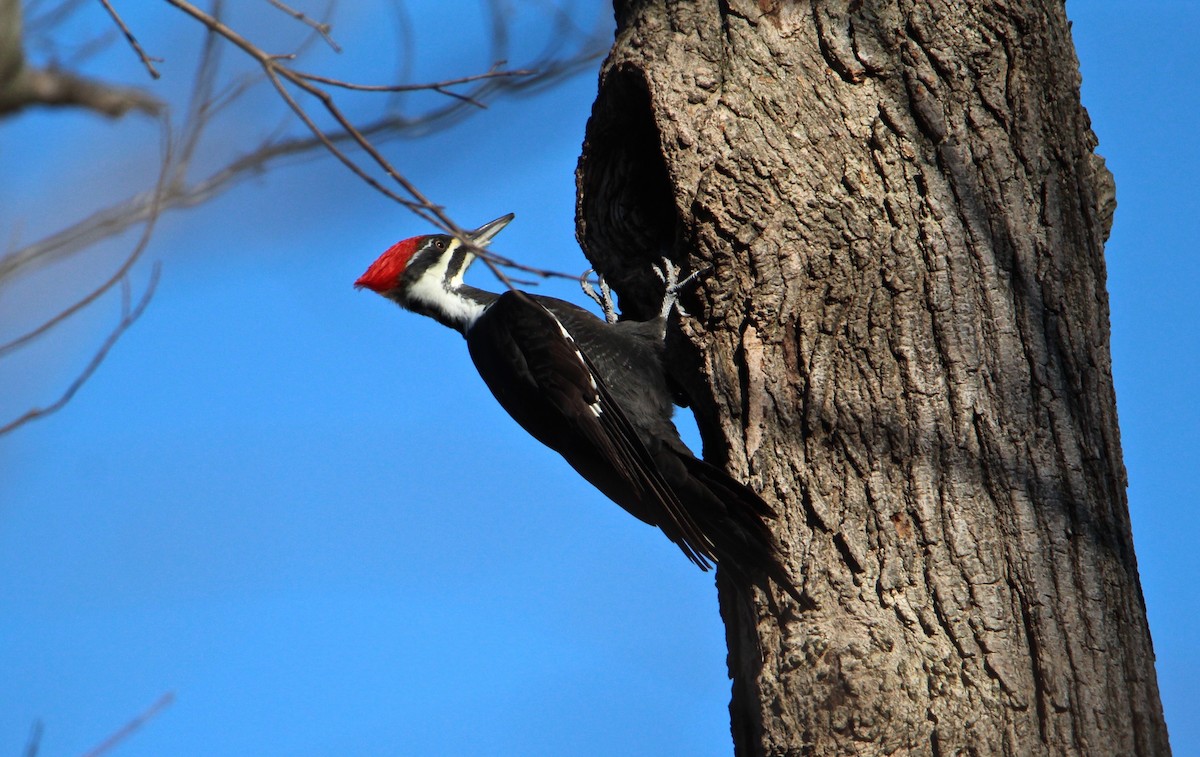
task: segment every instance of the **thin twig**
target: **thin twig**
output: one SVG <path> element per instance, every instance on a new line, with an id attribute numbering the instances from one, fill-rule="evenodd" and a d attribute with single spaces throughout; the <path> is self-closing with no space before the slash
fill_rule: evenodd
<path id="1" fill-rule="evenodd" d="M 114 29 L 106 29 L 103 33 L 74 47 L 69 57 L 62 59 L 58 65 L 62 68 L 73 70 L 80 68 L 84 63 L 110 47 L 119 37 L 118 31 Z"/>
<path id="2" fill-rule="evenodd" d="M 36 328 L 0 346 L 0 357 L 27 344 L 53 328 L 92 303 L 118 283 L 125 280 L 130 270 L 144 252 L 152 236 L 160 214 L 161 202 L 168 177 L 171 172 L 172 162 L 169 132 L 164 137 L 165 150 L 158 180 L 153 193 L 153 200 L 149 208 L 145 227 L 138 242 L 113 275 L 90 293 L 63 310 Z"/>
<path id="3" fill-rule="evenodd" d="M 268 54 L 219 20 L 201 10 L 186 0 L 166 0 L 171 4 L 227 39 L 257 61 L 263 68 L 272 84 L 291 109 L 332 154 L 350 170 L 371 186 L 424 219 L 464 241 L 468 241 L 466 232 L 449 217 L 441 206 L 436 205 L 390 163 L 337 106 L 330 94 L 299 75 L 283 63 L 289 57 Z M 359 148 L 369 156 L 372 162 L 398 184 L 409 197 L 404 197 L 386 188 L 343 151 L 337 148 L 329 137 L 312 119 L 302 105 L 293 97 L 284 84 L 285 80 L 320 102 L 326 111 Z"/>
<path id="4" fill-rule="evenodd" d="M 467 116 L 470 111 L 460 99 L 412 117 L 392 112 L 360 126 L 354 133 L 323 131 L 310 120 L 304 124 L 311 135 L 282 139 L 270 135 L 252 149 L 194 182 L 186 179 L 188 157 L 195 149 L 207 124 L 221 111 L 249 91 L 259 78 L 269 78 L 261 57 L 259 73 L 242 75 L 214 92 L 214 75 L 220 45 L 212 45 L 218 36 L 229 40 L 254 57 L 254 51 L 271 58 L 247 41 L 243 46 L 206 21 L 211 34 L 203 50 L 183 132 L 178 139 L 180 158 L 161 197 L 146 191 L 101 210 L 52 235 L 0 257 L 0 286 L 30 267 L 46 265 L 86 250 L 88 246 L 146 220 L 155 201 L 165 210 L 194 207 L 277 164 L 314 158 L 317 150 L 328 150 L 328 142 L 340 147 L 367 139 L 380 146 L 390 139 L 418 136 Z M 544 86 L 547 80 L 569 75 L 596 57 L 590 42 L 571 56 L 539 64 L 537 73 L 531 76 L 506 76 L 494 67 L 485 74 L 433 83 L 427 86 L 451 86 L 470 83 L 470 101 L 498 91 L 522 92 L 532 85 Z M 575 276 L 521 265 L 493 253 L 483 253 L 486 263 L 507 266 L 544 278 L 550 276 L 573 280 Z M 493 41 L 490 53 L 495 61 L 508 54 L 503 14 L 497 10 L 493 15 Z M 431 216 L 420 213 L 427 222 L 453 233 L 462 231 Z M 273 68 L 288 68 L 280 59 L 270 59 Z M 356 163 L 349 155 L 334 153 L 339 160 Z M 315 32 L 304 42 L 304 47 L 320 39 Z M 208 15 L 220 19 L 218 4 Z M 292 82 L 282 77 L 273 86 Z M 378 181 L 367 182 L 378 189 Z M 384 188 L 384 194 L 395 195 Z"/>
<path id="5" fill-rule="evenodd" d="M 279 0 L 267 0 L 273 6 L 310 27 L 321 36 L 334 52 L 341 54 L 342 49 L 331 37 L 332 26 L 326 22 L 319 22 L 303 13 L 290 7 Z"/>
<path id="6" fill-rule="evenodd" d="M 392 10 L 392 17 L 394 21 L 396 38 L 392 47 L 397 54 L 395 80 L 400 81 L 409 79 L 416 56 L 415 53 L 417 48 L 413 20 L 405 4 L 405 0 L 392 0 L 389 4 Z M 401 95 L 394 95 L 390 100 L 392 105 L 398 103 Z"/>
<path id="7" fill-rule="evenodd" d="M 142 235 L 134 249 L 126 258 L 116 272 L 107 280 L 87 295 L 63 310 L 37 327 L 22 335 L 0 345 L 0 358 L 38 338 L 95 301 L 118 283 L 126 280 L 128 272 L 143 253 L 150 240 L 159 213 L 152 211 Z"/>
<path id="8" fill-rule="evenodd" d="M 371 186 L 423 218 L 459 236 L 463 236 L 462 230 L 447 217 L 441 207 L 435 205 L 389 163 L 336 106 L 328 93 L 302 78 L 281 62 L 287 56 L 270 55 L 219 20 L 201 10 L 185 0 L 166 0 L 171 4 L 227 39 L 258 62 L 279 94 L 305 125 L 340 162 Z M 331 141 L 328 135 L 313 121 L 304 108 L 288 91 L 284 84 L 284 79 L 319 100 L 328 112 L 359 147 L 365 151 L 378 166 L 402 187 L 410 198 L 405 198 L 384 186 Z"/>
<path id="9" fill-rule="evenodd" d="M 429 83 L 397 85 L 365 85 L 298 71 L 292 72 L 297 76 L 308 81 L 324 84 L 355 91 L 372 92 L 405 92 L 423 90 L 437 91 L 447 94 L 444 90 L 449 87 L 495 78 L 532 76 L 536 72 L 529 70 L 504 70 L 500 68 L 506 61 L 497 61 L 487 72 Z"/>
<path id="10" fill-rule="evenodd" d="M 545 70 L 503 70 L 498 62 L 484 73 L 418 85 L 379 86 L 360 84 L 297 71 L 292 63 L 300 53 L 323 39 L 337 50 L 326 22 L 315 22 L 278 0 L 269 0 L 277 8 L 306 23 L 313 30 L 291 55 L 269 55 L 224 23 L 219 0 L 205 13 L 186 0 L 167 1 L 205 25 L 210 32 L 200 57 L 184 127 L 177 138 L 178 151 L 175 159 L 165 158 L 158 186 L 99 212 L 66 229 L 0 259 L 0 284 L 11 279 L 24 267 L 67 257 L 136 223 L 146 223 L 139 240 L 115 273 L 92 292 L 38 327 L 0 347 L 0 357 L 25 346 L 95 302 L 114 287 L 119 287 L 121 321 L 59 398 L 45 408 L 34 408 L 0 428 L 0 435 L 62 409 L 88 381 L 126 330 L 141 316 L 156 290 L 161 269 L 156 263 L 145 291 L 135 305 L 129 275 L 146 249 L 158 216 L 164 209 L 194 206 L 211 198 L 243 178 L 263 171 L 269 162 L 309 158 L 324 148 L 373 187 L 435 226 L 469 243 L 468 234 L 392 165 L 377 147 L 388 139 L 429 130 L 470 112 L 464 105 L 483 107 L 482 96 L 501 91 L 523 92 L 531 84 L 566 75 L 594 56 L 590 53 L 560 60 L 552 55 Z M 216 114 L 247 92 L 258 80 L 266 78 L 311 135 L 284 139 L 275 134 L 261 141 L 257 148 L 192 183 L 188 179 L 191 160 Z M 353 91 L 404 93 L 423 89 L 447 96 L 445 103 L 413 118 L 396 112 L 358 126 L 347 117 L 331 93 L 321 86 Z M 258 61 L 260 72 L 218 85 L 219 36 Z M 536 283 L 526 279 L 511 280 L 500 267 L 525 271 L 538 277 L 576 277 L 519 264 L 489 251 L 475 250 L 504 285 Z M 153 78 L 160 78 L 153 62 L 162 60 L 149 57 L 108 0 L 101 0 L 118 30 L 122 32 Z M 498 9 L 493 15 L 492 60 L 507 58 L 507 28 Z M 52 12 L 42 13 L 50 21 L 79 6 L 82 0 L 65 0 Z M 325 120 L 304 95 L 316 99 L 338 128 L 317 125 Z M 97 755 L 117 742 L 111 739 L 92 753 Z M 399 186 L 389 189 L 380 171 Z"/>
<path id="11" fill-rule="evenodd" d="M 152 199 L 148 207 L 146 226 L 138 243 L 124 261 L 115 274 L 91 293 L 32 331 L 0 348 L 0 355 L 28 343 L 87 306 L 117 284 L 121 284 L 121 320 L 95 353 L 83 370 L 56 401 L 44 407 L 34 407 L 15 419 L 0 427 L 0 436 L 10 432 L 33 420 L 53 414 L 65 406 L 96 371 L 112 348 L 130 326 L 140 318 L 155 292 L 161 271 L 161 264 L 156 262 L 152 269 L 149 282 L 136 307 L 131 307 L 131 295 L 128 277 L 134 263 L 140 258 L 150 239 L 160 213 L 161 201 L 168 177 L 171 173 L 173 163 L 170 133 L 164 123 L 164 132 L 162 165 Z M 98 748 L 93 754 L 99 754 L 102 750 Z"/>
<path id="12" fill-rule="evenodd" d="M 156 194 L 152 191 L 146 191 L 98 211 L 50 236 L 0 257 L 0 283 L 10 280 L 29 267 L 46 265 L 75 254 L 102 239 L 111 237 L 148 218 Z M 304 137 L 280 141 L 270 136 L 248 153 L 215 170 L 206 177 L 191 184 L 172 181 L 165 188 L 161 203 L 163 209 L 188 208 L 202 203 L 251 176 L 259 175 L 269 169 L 274 162 L 289 159 L 311 159 L 323 144 L 316 137 Z M 397 117 L 386 117 L 364 127 L 362 131 L 365 135 L 386 138 L 390 133 L 419 126 L 423 119 L 409 120 Z M 349 135 L 336 134 L 329 137 L 335 144 L 349 141 Z"/>
<path id="13" fill-rule="evenodd" d="M 30 267 L 47 265 L 75 254 L 102 239 L 111 237 L 148 218 L 156 193 L 147 190 L 94 213 L 44 239 L 13 251 L 0 259 L 0 283 L 9 280 Z M 164 189 L 159 201 L 162 211 L 198 206 L 252 176 L 257 176 L 279 164 L 316 158 L 315 149 L 325 147 L 316 136 L 280 140 L 270 136 L 253 149 L 191 184 L 173 178 Z M 359 131 L 368 138 L 383 142 L 406 131 L 418 129 L 444 118 L 455 109 L 449 107 L 420 118 L 410 119 L 398 116 L 387 116 L 363 126 Z M 503 266 L 519 269 L 543 278 L 551 277 L 574 281 L 576 275 L 527 267 L 488 250 L 481 256 Z M 351 140 L 348 134 L 332 134 L 327 138 L 339 146 Z M 214 106 L 206 113 L 210 118 L 218 108 Z M 227 105 L 229 101 L 219 97 L 219 106 Z"/>
<path id="14" fill-rule="evenodd" d="M 389 189 L 368 173 L 351 158 L 319 127 L 315 123 L 304 109 L 287 90 L 280 78 L 276 67 L 267 67 L 267 74 L 270 81 L 282 98 L 327 150 L 356 175 L 370 186 L 383 194 L 399 203 L 431 223 L 437 223 L 425 214 L 426 210 L 441 211 L 427 201 L 417 202 L 404 197 Z M 350 134 L 350 138 L 361 146 L 366 140 L 355 139 L 355 132 Z"/>
<path id="15" fill-rule="evenodd" d="M 424 219 L 469 245 L 470 241 L 466 232 L 447 215 L 442 207 L 433 203 L 411 182 L 392 165 L 340 109 L 329 92 L 315 85 L 321 83 L 345 87 L 347 82 L 302 74 L 284 63 L 294 56 L 268 54 L 219 20 L 204 12 L 186 0 L 166 0 L 171 4 L 224 37 L 259 63 L 279 95 L 318 140 L 345 166 L 366 183 Z M 373 163 L 401 187 L 408 197 L 404 197 L 385 187 L 362 166 L 337 146 L 328 134 L 316 124 L 304 107 L 288 90 L 285 81 L 317 100 L 354 144 L 366 153 Z M 482 254 L 485 263 L 505 285 L 511 287 L 511 282 L 499 268 L 495 258 Z M 502 30 L 493 34 L 494 43 L 501 52 L 508 41 Z M 438 84 L 425 87 L 447 94 Z M 502 27 L 498 10 L 492 21 Z M 494 77 L 500 72 L 489 72 Z"/>
<path id="16" fill-rule="evenodd" d="M 188 108 L 181 139 L 177 167 L 173 174 L 181 181 L 186 174 L 192 157 L 213 114 L 214 92 L 220 64 L 222 46 L 217 35 L 209 31 L 205 36 L 188 104 Z M 214 0 L 212 7 L 213 14 L 219 17 L 223 11 L 223 0 Z"/>
<path id="17" fill-rule="evenodd" d="M 162 58 L 152 58 L 148 56 L 136 38 L 108 0 L 99 0 L 119 27 L 149 73 L 155 79 L 160 78 L 160 74 L 154 66 L 152 62 L 162 62 Z"/>
<path id="18" fill-rule="evenodd" d="M 532 77 L 536 72 L 529 70 L 500 70 L 505 61 L 497 61 L 487 72 L 431 83 L 400 85 L 365 85 L 293 70 L 295 75 L 307 81 L 329 85 L 353 91 L 370 92 L 386 92 L 399 93 L 415 91 L 433 91 L 482 109 L 487 107 L 484 103 L 472 96 L 454 91 L 450 87 L 491 79 L 510 77 Z"/>
<path id="19" fill-rule="evenodd" d="M 157 261 L 151 269 L 150 282 L 136 306 L 124 314 L 117 326 L 109 335 L 83 370 L 56 401 L 44 407 L 32 408 L 19 417 L 0 427 L 0 437 L 36 419 L 43 418 L 56 412 L 65 406 L 91 377 L 126 330 L 138 320 L 148 305 L 155 291 L 161 272 L 161 264 Z M 151 712 L 132 722 L 119 732 L 88 754 L 92 757 L 106 751 L 142 724 L 155 713 Z M 155 709 L 159 709 L 169 702 L 164 703 L 160 700 L 161 705 L 156 703 Z"/>
<path id="20" fill-rule="evenodd" d="M 35 720 L 31 729 L 30 735 L 23 753 L 23 757 L 37 757 L 44 731 L 44 726 L 41 719 Z"/>
<path id="21" fill-rule="evenodd" d="M 44 10 L 39 7 L 41 3 L 31 2 L 24 6 L 25 19 L 25 33 L 38 35 L 47 34 L 50 30 L 63 24 L 84 5 L 89 1 L 87 0 L 65 0 L 50 8 Z"/>
<path id="22" fill-rule="evenodd" d="M 174 692 L 167 692 L 142 713 L 137 716 L 99 745 L 87 753 L 84 757 L 98 757 L 116 746 L 174 702 Z"/>

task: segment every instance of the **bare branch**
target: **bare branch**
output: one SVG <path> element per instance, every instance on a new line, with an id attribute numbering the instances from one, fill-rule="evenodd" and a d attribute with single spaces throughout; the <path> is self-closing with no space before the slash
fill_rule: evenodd
<path id="1" fill-rule="evenodd" d="M 0 259 L 0 284 L 32 266 L 48 264 L 76 254 L 102 239 L 116 235 L 149 217 L 154 192 L 144 192 L 101 210 L 44 239 L 15 251 Z M 228 190 L 247 178 L 260 175 L 276 164 L 313 159 L 324 144 L 317 136 L 278 140 L 268 139 L 251 151 L 190 184 L 174 179 L 165 187 L 159 202 L 162 211 L 195 207 Z M 398 116 L 387 116 L 364 125 L 359 132 L 367 138 L 382 142 L 409 131 L 420 131 L 460 110 L 453 105 L 423 117 L 410 119 Z M 543 277 L 558 277 L 574 280 L 577 276 L 524 266 L 490 251 L 483 251 L 482 257 L 499 265 L 519 269 Z M 337 146 L 352 140 L 346 133 L 327 136 Z M 183 153 L 189 143 L 185 137 Z"/>
<path id="2" fill-rule="evenodd" d="M 251 150 L 193 183 L 185 179 L 189 162 L 207 124 L 221 110 L 249 91 L 259 77 L 252 75 L 241 76 L 214 95 L 219 45 L 214 44 L 218 36 L 228 39 L 218 15 L 210 14 L 203 21 L 210 32 L 201 55 L 183 134 L 179 137 L 179 160 L 166 189 L 157 199 L 162 211 L 196 206 L 280 162 L 311 159 L 315 152 L 335 145 L 334 155 L 374 187 L 403 204 L 424 208 L 420 200 L 405 198 L 384 187 L 341 148 L 345 145 L 380 144 L 400 136 L 417 136 L 467 116 L 468 106 L 489 94 L 504 92 L 518 93 L 572 73 L 594 59 L 600 46 L 587 45 L 571 56 L 541 61 L 535 75 L 525 75 L 527 70 L 508 72 L 494 66 L 488 72 L 421 85 L 426 88 L 465 86 L 472 88 L 457 101 L 414 116 L 391 113 L 365 123 L 356 130 L 331 133 L 320 129 L 310 117 L 306 123 L 312 137 L 268 138 Z M 146 221 L 155 193 L 144 192 L 101 210 L 52 235 L 0 258 L 0 284 L 33 265 L 43 265 L 76 254 L 99 240 L 119 233 L 134 224 Z M 297 77 L 303 76 L 234 33 L 235 43 L 259 62 L 262 76 L 278 89 L 284 86 L 283 73 L 271 81 L 268 70 L 288 71 Z M 497 10 L 492 14 L 493 55 L 508 52 L 503 15 Z M 453 233 L 462 233 L 456 226 L 419 213 L 431 223 Z M 484 256 L 495 264 L 527 269 L 492 253 Z M 537 276 L 553 275 L 573 279 L 573 275 L 530 269 Z M 313 90 L 332 101 L 330 96 L 308 81 L 306 93 Z M 303 109 L 289 93 L 284 99 L 289 106 Z"/>
<path id="3" fill-rule="evenodd" d="M 390 198 L 403 205 L 426 220 L 431 220 L 425 214 L 426 210 L 441 211 L 432 206 L 422 197 L 423 202 L 414 202 L 385 187 L 352 159 L 323 130 L 319 128 L 304 109 L 289 93 L 277 74 L 275 66 L 267 68 L 269 79 L 283 99 L 325 148 L 349 169 L 370 186 Z M 354 136 L 355 132 L 347 132 L 351 139 L 361 146 L 369 143 L 359 134 L 356 140 Z"/>
<path id="4" fill-rule="evenodd" d="M 406 92 L 422 90 L 430 90 L 453 96 L 458 96 L 451 92 L 443 91 L 450 87 L 490 79 L 508 77 L 529 77 L 537 72 L 530 70 L 504 70 L 499 68 L 505 61 L 498 61 L 487 72 L 429 83 L 396 85 L 364 85 L 298 71 L 292 73 L 305 80 L 355 91 L 372 92 Z"/>
<path id="5" fill-rule="evenodd" d="M 227 39 L 260 64 L 278 93 L 318 140 L 353 173 L 378 191 L 401 204 L 424 219 L 461 238 L 465 238 L 465 232 L 446 215 L 441 207 L 434 204 L 387 160 L 354 125 L 335 104 L 331 95 L 300 76 L 282 62 L 290 57 L 269 54 L 223 23 L 185 0 L 166 0 L 171 4 Z M 315 123 L 304 108 L 287 90 L 284 79 L 319 101 L 328 113 L 359 148 L 410 196 L 404 197 L 385 187 L 332 141 L 329 136 Z"/>
<path id="6" fill-rule="evenodd" d="M 91 293 L 65 309 L 36 328 L 0 347 L 0 356 L 22 347 L 46 333 L 95 301 L 116 284 L 121 283 L 122 318 L 83 370 L 54 403 L 42 408 L 32 408 L 19 417 L 0 427 L 0 436 L 22 426 L 26 423 L 56 412 L 68 403 L 93 374 L 125 331 L 141 316 L 153 295 L 160 275 L 161 265 L 156 263 L 152 271 L 150 281 L 137 306 L 131 309 L 128 275 L 146 248 L 152 235 L 160 213 L 162 195 L 173 166 L 172 148 L 169 129 L 164 125 L 162 165 L 148 210 L 145 228 L 137 244 L 114 274 Z"/>
<path id="7" fill-rule="evenodd" d="M 74 69 L 79 67 L 88 60 L 94 57 L 108 48 L 120 37 L 118 30 L 112 29 L 107 29 L 94 37 L 76 46 L 71 52 L 69 57 L 61 61 L 60 68 Z"/>
<path id="8" fill-rule="evenodd" d="M 270 4 L 310 27 L 324 39 L 331 49 L 340 54 L 343 50 L 333 39 L 331 35 L 332 27 L 328 22 L 318 22 L 301 12 L 290 7 L 279 0 L 268 0 Z M 333 3 L 327 8 L 327 13 L 332 11 Z"/>
<path id="9" fill-rule="evenodd" d="M 131 253 L 113 276 L 90 295 L 68 310 L 66 317 L 94 300 L 114 285 L 116 281 L 125 276 L 146 248 L 161 212 L 172 174 L 174 161 L 171 134 L 168 126 L 164 121 L 162 138 L 163 152 L 159 174 L 155 185 L 151 191 L 138 196 L 141 200 L 138 205 L 138 219 L 147 222 L 141 237 Z M 55 248 L 51 246 L 36 250 L 26 249 L 0 259 L 0 282 L 4 281 L 34 260 L 47 255 Z M 110 219 L 116 222 L 107 228 L 78 224 L 69 228 L 65 232 L 76 231 L 85 241 L 81 247 L 117 233 L 119 229 L 113 229 L 112 225 L 119 225 L 121 231 L 135 221 L 130 221 L 122 225 L 118 219 Z M 61 322 L 62 318 L 56 317 L 32 332 L 0 347 L 0 356 L 28 341 L 36 335 Z M 59 232 L 51 238 L 62 237 L 64 232 Z"/>
<path id="10" fill-rule="evenodd" d="M 64 23 L 83 6 L 88 4 L 89 0 L 64 0 L 45 10 L 39 7 L 46 4 L 35 0 L 25 3 L 25 10 L 30 16 L 26 24 L 26 28 L 29 33 L 44 33 Z"/>
<path id="11" fill-rule="evenodd" d="M 23 753 L 23 757 L 37 757 L 40 747 L 41 741 L 44 731 L 44 726 L 42 720 L 35 720 L 31 729 L 30 735 Z"/>
<path id="12" fill-rule="evenodd" d="M 11 432 L 33 420 L 45 417 L 56 412 L 66 405 L 97 370 L 112 348 L 130 326 L 139 319 L 153 296 L 161 271 L 161 264 L 156 262 L 152 268 L 150 282 L 136 306 L 123 312 L 121 320 L 105 340 L 84 369 L 56 401 L 44 407 L 30 409 L 17 418 L 0 427 L 0 436 Z M 99 754 L 111 747 L 116 742 L 111 738 L 90 754 Z M 126 727 L 130 731 L 141 725 L 140 721 L 134 728 Z M 121 738 L 128 734 L 122 733 Z"/>
<path id="13" fill-rule="evenodd" d="M 217 35 L 210 32 L 206 34 L 189 99 L 187 115 L 184 124 L 177 168 L 174 175 L 180 180 L 185 176 L 192 157 L 204 131 L 213 116 L 218 112 L 221 102 L 230 102 L 214 96 L 221 55 L 221 48 Z M 222 6 L 221 0 L 215 0 L 213 7 L 214 14 L 220 14 Z"/>
<path id="14" fill-rule="evenodd" d="M 22 10 L 19 0 L 0 0 L 0 91 L 6 89 L 11 81 L 17 77 L 24 63 L 22 32 Z"/>
<path id="15" fill-rule="evenodd" d="M 98 757 L 114 748 L 166 708 L 174 702 L 174 692 L 167 692 L 142 713 L 137 716 L 85 755 L 85 757 Z"/>
<path id="16" fill-rule="evenodd" d="M 395 38 L 394 49 L 397 54 L 396 67 L 394 78 L 398 81 L 409 79 L 414 63 L 416 50 L 414 24 L 404 0 L 392 0 L 389 4 L 392 10 L 391 16 L 395 25 Z M 395 95 L 391 98 L 393 105 L 399 100 L 399 95 Z"/>
<path id="17" fill-rule="evenodd" d="M 0 358 L 5 355 L 31 342 L 94 302 L 119 282 L 125 282 L 132 267 L 142 255 L 152 236 L 159 214 L 157 206 L 152 206 L 142 236 L 132 251 L 113 275 L 90 293 L 32 330 L 6 343 L 0 345 Z"/>
<path id="18" fill-rule="evenodd" d="M 504 91 L 519 92 L 568 74 L 596 56 L 593 50 L 561 58 L 548 56 L 540 69 L 507 70 L 497 61 L 486 72 L 422 84 L 369 85 L 297 70 L 293 63 L 302 51 L 323 40 L 336 50 L 327 21 L 317 22 L 279 0 L 268 1 L 313 30 L 289 55 L 268 54 L 223 21 L 220 0 L 206 13 L 187 0 L 167 0 L 172 5 L 204 25 L 208 32 L 201 52 L 182 130 L 173 136 L 164 117 L 166 154 L 156 187 L 99 211 L 48 237 L 0 258 L 0 286 L 28 268 L 69 257 L 140 222 L 146 224 L 139 239 L 114 273 L 85 296 L 21 336 L 0 345 L 0 359 L 30 344 L 119 287 L 121 320 L 58 399 L 44 407 L 35 407 L 0 427 L 0 436 L 62 409 L 88 381 L 126 330 L 142 315 L 156 290 L 161 268 L 155 263 L 148 286 L 134 304 L 129 275 L 148 245 L 161 212 L 199 204 L 277 163 L 309 159 L 323 153 L 331 154 L 367 184 L 415 213 L 427 222 L 467 242 L 466 233 L 397 169 L 378 147 L 388 140 L 403 135 L 418 135 L 466 115 L 473 108 L 484 107 L 482 97 Z M 0 0 L 0 41 L 16 39 L 16 48 L 0 46 L 0 114 L 34 104 L 74 104 L 115 116 L 134 108 L 157 114 L 161 105 L 142 90 L 113 87 L 55 69 L 39 70 L 25 67 L 21 46 L 20 2 Z M 278 133 L 261 140 L 256 148 L 195 180 L 191 178 L 193 157 L 215 117 L 262 80 L 266 80 L 308 131 L 308 135 L 284 137 Z M 444 103 L 412 116 L 396 112 L 355 124 L 325 87 L 354 92 L 399 94 L 426 90 L 446 96 Z M 510 279 L 501 267 L 523 271 L 543 278 L 553 276 L 575 280 L 576 276 L 522 265 L 494 253 L 475 250 L 505 287 L 534 281 Z M 258 64 L 258 71 L 219 83 L 221 41 L 228 41 Z M 501 62 L 508 52 L 508 25 L 498 5 L 492 4 L 492 59 Z M 42 4 L 37 21 L 47 29 L 63 21 L 79 7 L 81 0 Z M 159 76 L 150 59 L 108 0 L 101 1 L 153 77 Z M 140 723 L 136 722 L 92 752 L 104 753 Z M 99 49 L 94 38 L 87 50 Z M 337 126 L 329 125 L 322 112 Z"/>
<path id="19" fill-rule="evenodd" d="M 110 117 L 119 117 L 131 110 L 138 110 L 151 115 L 157 115 L 163 106 L 160 102 L 142 90 L 112 85 L 57 69 L 40 69 L 24 67 L 13 81 L 0 92 L 0 114 L 11 113 L 32 105 L 84 107 Z"/>
<path id="20" fill-rule="evenodd" d="M 0 283 L 7 281 L 31 267 L 49 264 L 77 253 L 103 239 L 111 237 L 151 216 L 156 192 L 146 191 L 94 213 L 79 221 L 37 242 L 16 250 L 0 259 Z M 312 159 L 324 144 L 316 136 L 283 140 L 269 139 L 247 154 L 218 169 L 199 181 L 186 185 L 179 177 L 178 171 L 174 171 L 175 178 L 164 188 L 159 204 L 162 210 L 194 207 L 229 189 L 242 180 L 263 173 L 276 162 L 291 159 Z M 410 120 L 397 117 L 387 117 L 373 122 L 362 129 L 362 133 L 370 137 L 388 137 L 409 128 L 420 128 L 423 119 Z M 349 135 L 333 135 L 328 138 L 338 145 L 349 141 Z M 185 134 L 182 153 L 191 144 Z"/>
<path id="21" fill-rule="evenodd" d="M 222 36 L 258 62 L 281 97 L 321 144 L 345 166 L 371 187 L 404 206 L 425 220 L 469 244 L 466 233 L 445 213 L 443 208 L 431 202 L 418 188 L 396 169 L 339 108 L 329 92 L 316 86 L 317 83 L 364 91 L 400 91 L 395 88 L 376 88 L 299 72 L 284 63 L 295 56 L 269 54 L 210 14 L 205 13 L 185 0 L 166 0 L 171 4 Z M 408 196 L 404 197 L 385 187 L 362 166 L 338 146 L 329 134 L 319 127 L 298 100 L 289 92 L 285 82 L 294 86 L 318 101 L 353 143 L 370 157 L 372 163 L 400 186 Z M 507 46 L 507 32 L 499 5 L 492 3 L 493 42 L 499 52 Z M 485 263 L 502 282 L 511 287 L 511 282 L 499 268 L 501 259 L 480 251 Z M 450 80 L 423 87 L 474 103 L 474 98 L 458 95 L 446 89 L 458 80 Z M 571 275 L 526 268 L 522 270 L 530 270 L 544 276 L 555 275 L 573 279 Z M 494 67 L 489 73 L 477 78 L 493 79 L 502 74 Z"/>
<path id="22" fill-rule="evenodd" d="M 148 56 L 138 41 L 108 0 L 99 0 L 120 29 L 135 52 L 153 79 L 160 79 L 160 74 L 154 66 L 153 62 L 162 62 L 162 58 L 152 58 Z"/>
<path id="23" fill-rule="evenodd" d="M 41 68 L 29 66 L 25 60 L 21 6 L 19 0 L 0 0 L 0 115 L 6 115 L 34 105 L 83 107 L 111 117 L 118 117 L 132 109 L 156 115 L 161 108 L 161 104 L 147 93 L 137 89 L 112 85 L 55 67 Z M 68 3 L 50 13 L 63 19 L 74 8 Z"/>

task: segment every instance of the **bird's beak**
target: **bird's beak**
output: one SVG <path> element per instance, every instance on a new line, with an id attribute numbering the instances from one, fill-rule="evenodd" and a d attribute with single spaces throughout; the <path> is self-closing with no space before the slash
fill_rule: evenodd
<path id="1" fill-rule="evenodd" d="M 468 240 L 474 245 L 478 247 L 484 247 L 506 226 L 515 218 L 514 213 L 510 213 L 487 223 L 475 230 L 467 234 Z"/>

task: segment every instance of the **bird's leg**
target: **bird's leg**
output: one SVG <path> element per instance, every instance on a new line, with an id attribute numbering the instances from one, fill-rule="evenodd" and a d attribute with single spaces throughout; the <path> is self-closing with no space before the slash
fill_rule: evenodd
<path id="1" fill-rule="evenodd" d="M 665 256 L 662 260 L 662 266 L 652 264 L 652 269 L 665 286 L 664 295 L 659 317 L 665 320 L 673 309 L 682 317 L 690 317 L 678 300 L 679 293 L 702 274 L 708 270 L 707 268 L 695 271 L 684 278 L 679 280 L 680 269 Z"/>
<path id="2" fill-rule="evenodd" d="M 610 288 L 602 275 L 598 275 L 599 287 L 599 292 L 593 287 L 589 278 L 595 269 L 589 269 L 580 277 L 580 284 L 583 291 L 587 296 L 599 305 L 603 312 L 606 322 L 610 324 L 616 323 L 618 319 Z"/>

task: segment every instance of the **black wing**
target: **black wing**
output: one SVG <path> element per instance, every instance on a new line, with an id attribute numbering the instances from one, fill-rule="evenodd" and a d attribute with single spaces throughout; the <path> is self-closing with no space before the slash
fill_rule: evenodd
<path id="1" fill-rule="evenodd" d="M 578 344 L 551 312 L 523 292 L 511 291 L 502 294 L 466 332 L 469 351 L 478 371 L 502 407 L 535 438 L 561 454 L 584 478 L 636 517 L 660 528 L 694 563 L 707 570 L 715 560 L 713 546 L 666 481 L 635 430 Z"/>

